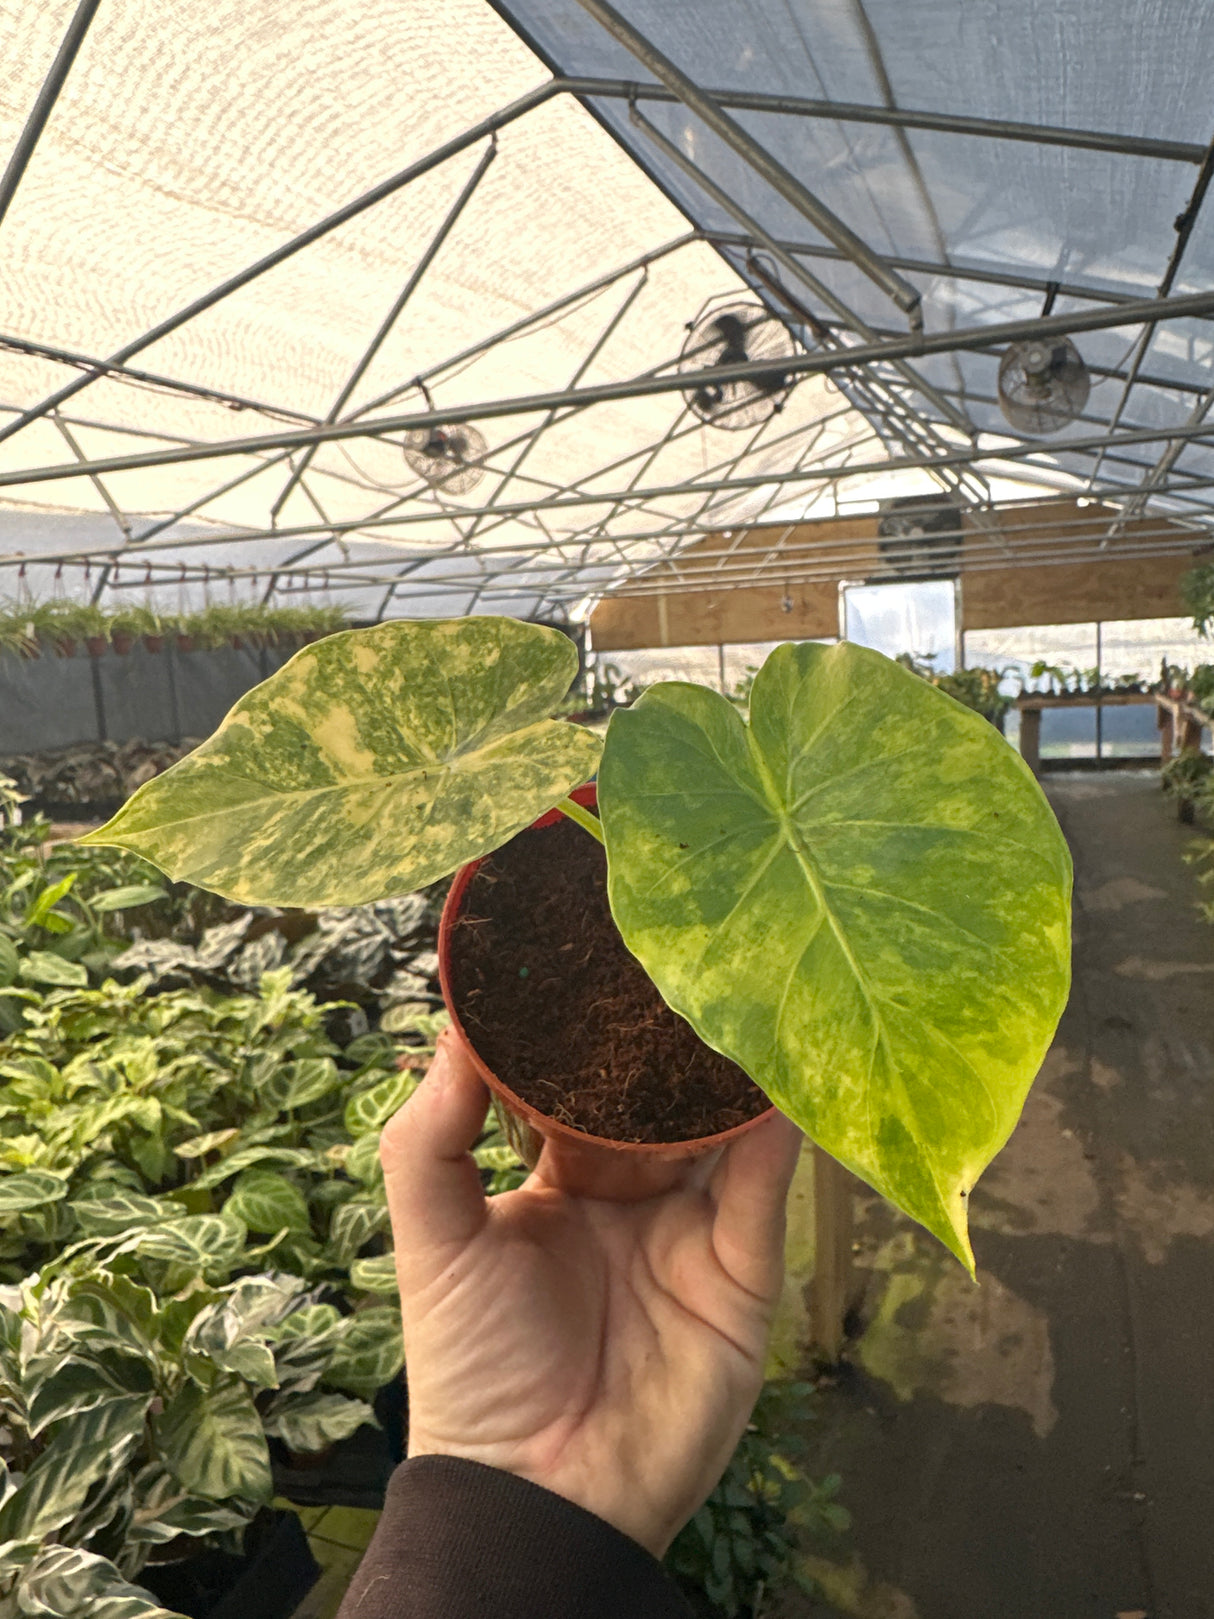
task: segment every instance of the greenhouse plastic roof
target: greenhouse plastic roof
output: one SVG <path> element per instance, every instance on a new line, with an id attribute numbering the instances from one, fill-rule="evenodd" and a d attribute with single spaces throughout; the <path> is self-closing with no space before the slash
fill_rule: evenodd
<path id="1" fill-rule="evenodd" d="M 488 610 L 579 618 L 596 596 L 723 526 L 825 515 L 884 494 L 939 489 L 973 507 L 1036 486 L 1101 497 L 1099 524 L 1066 540 L 1074 556 L 1108 554 L 1126 517 L 1168 516 L 1169 544 L 1202 545 L 1210 519 L 1214 215 L 1201 207 L 1213 165 L 1207 67 L 1214 54 L 1214 10 L 1199 0 L 785 0 L 623 0 L 446 0 L 441 7 L 386 0 L 312 0 L 250 7 L 235 0 L 0 0 L 0 267 L 0 593 L 90 595 L 114 607 L 131 591 L 171 605 L 212 593 L 325 594 L 359 616 Z M 783 410 L 748 433 L 706 427 L 687 407 L 675 369 L 688 322 L 739 297 L 765 304 L 794 334 L 799 380 Z M 1026 439 L 1008 426 L 995 401 L 997 364 L 1009 341 L 1039 330 L 1069 330 L 1093 376 L 1083 415 L 1049 439 Z M 473 422 L 488 443 L 474 486 L 460 494 L 419 480 L 401 454 L 405 432 Z"/>

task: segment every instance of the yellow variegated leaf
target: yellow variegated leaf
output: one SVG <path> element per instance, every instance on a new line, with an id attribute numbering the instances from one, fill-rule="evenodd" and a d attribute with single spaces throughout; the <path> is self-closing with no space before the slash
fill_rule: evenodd
<path id="1" fill-rule="evenodd" d="M 748 726 L 725 699 L 705 688 L 676 683 L 653 686 L 633 708 L 612 715 L 599 780 L 599 802 L 608 853 L 610 905 L 622 936 L 668 1001 L 713 1048 L 733 1058 L 811 1138 L 938 1236 L 968 1267 L 967 1193 L 1013 1129 L 1066 1001 L 1069 983 L 1071 861 L 1061 831 L 1031 771 L 987 721 L 873 650 L 803 644 L 775 650 L 754 680 Z"/>
<path id="2" fill-rule="evenodd" d="M 415 890 L 499 846 L 595 773 L 601 744 L 592 732 L 548 717 L 577 674 L 577 653 L 571 641 L 557 630 L 489 616 L 451 621 L 400 621 L 335 635 L 298 652 L 286 666 L 239 701 L 209 740 L 168 771 L 144 785 L 107 824 L 79 841 L 134 850 L 176 880 L 187 880 L 241 903 L 311 907 L 358 904 Z"/>

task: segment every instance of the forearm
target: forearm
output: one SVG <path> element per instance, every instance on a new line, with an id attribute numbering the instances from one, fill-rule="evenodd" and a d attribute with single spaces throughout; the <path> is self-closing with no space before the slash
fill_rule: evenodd
<path id="1" fill-rule="evenodd" d="M 338 1619 L 479 1619 L 488 1612 L 498 1619 L 685 1619 L 690 1611 L 660 1564 L 636 1542 L 587 1511 L 527 1481 L 478 1463 L 442 1456 L 424 1456 L 402 1464 L 393 1475 L 380 1524 L 345 1598 Z"/>

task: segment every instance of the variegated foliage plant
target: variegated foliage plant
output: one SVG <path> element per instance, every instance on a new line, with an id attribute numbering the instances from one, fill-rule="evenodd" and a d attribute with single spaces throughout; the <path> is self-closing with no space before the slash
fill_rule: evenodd
<path id="1" fill-rule="evenodd" d="M 407 891 L 499 846 L 598 769 L 612 911 L 623 936 L 667 1001 L 712 1046 L 734 1059 L 818 1143 L 937 1235 L 972 1269 L 965 1201 L 979 1174 L 1010 1134 L 1060 1015 L 1069 985 L 1070 856 L 1034 777 L 986 720 L 876 653 L 847 644 L 780 646 L 754 678 L 748 722 L 717 692 L 684 683 L 661 684 L 612 717 L 604 746 L 585 729 L 549 718 L 576 673 L 576 651 L 558 632 L 501 618 L 397 623 L 339 635 L 305 651 L 238 703 L 209 742 L 141 790 L 90 842 L 126 846 L 167 872 L 252 904 L 343 905 Z"/>
<path id="2" fill-rule="evenodd" d="M 358 1353 L 350 1338 L 361 1316 L 341 1317 L 294 1278 L 278 1274 L 255 1275 L 218 1289 L 199 1282 L 166 1301 L 121 1272 L 121 1253 L 133 1240 L 127 1236 L 77 1255 L 77 1263 L 0 1291 L 0 1422 L 6 1434 L 0 1466 L 0 1619 L 45 1614 L 64 1619 L 152 1619 L 162 1611 L 147 1593 L 131 1586 L 150 1558 L 181 1554 L 179 1536 L 239 1544 L 243 1529 L 273 1492 L 267 1433 L 303 1450 L 321 1448 L 375 1419 L 365 1401 L 321 1386 L 340 1358 Z"/>

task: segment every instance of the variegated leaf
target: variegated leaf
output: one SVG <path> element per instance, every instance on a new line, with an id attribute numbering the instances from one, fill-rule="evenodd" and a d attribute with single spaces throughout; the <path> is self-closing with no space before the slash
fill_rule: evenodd
<path id="1" fill-rule="evenodd" d="M 45 1548 L 25 1567 L 17 1594 L 17 1611 L 26 1619 L 183 1619 L 162 1606 L 149 1592 L 128 1582 L 111 1561 L 79 1548 L 53 1545 Z"/>
<path id="2" fill-rule="evenodd" d="M 373 1397 L 376 1391 L 399 1373 L 404 1363 L 404 1354 L 399 1311 L 393 1307 L 376 1307 L 359 1311 L 347 1320 L 342 1331 L 341 1341 L 324 1375 L 325 1382 L 331 1386 L 368 1399 Z"/>
<path id="3" fill-rule="evenodd" d="M 268 1500 L 272 1490 L 269 1454 L 259 1414 L 242 1380 L 226 1376 L 205 1391 L 193 1381 L 185 1384 L 155 1421 L 156 1444 L 169 1469 L 187 1488 L 211 1500 L 223 1500 L 235 1496 L 251 1500 Z"/>
<path id="4" fill-rule="evenodd" d="M 400 621 L 335 635 L 303 650 L 236 705 L 212 738 L 168 771 L 142 786 L 110 822 L 80 841 L 133 849 L 166 872 L 244 903 L 312 907 L 358 904 L 410 892 L 493 850 L 594 773 L 601 746 L 592 732 L 548 717 L 578 672 L 576 648 L 557 630 L 490 616 L 444 621 Z"/>
<path id="5" fill-rule="evenodd" d="M 354 1259 L 350 1265 L 350 1279 L 354 1288 L 375 1294 L 396 1295 L 399 1289 L 393 1253 L 389 1253 L 364 1259 Z"/>
<path id="6" fill-rule="evenodd" d="M 706 688 L 678 683 L 653 686 L 633 708 L 612 715 L 599 781 L 599 801 L 608 854 L 610 905 L 622 936 L 670 1004 L 709 1045 L 733 1058 L 813 1139 L 933 1232 L 971 1269 L 965 1198 L 1014 1126 L 1066 1001 L 1069 979 L 1071 862 L 1046 798 L 1023 761 L 984 719 L 876 652 L 855 645 L 778 647 L 754 679 L 748 726 L 725 699 Z"/>
<path id="7" fill-rule="evenodd" d="M 358 1137 L 369 1131 L 379 1131 L 412 1094 L 419 1082 L 419 1076 L 409 1069 L 392 1072 L 378 1083 L 350 1097 L 344 1112 L 344 1125 L 351 1136 Z"/>
<path id="8" fill-rule="evenodd" d="M 288 1397 L 280 1405 L 271 1405 L 265 1419 L 265 1432 L 280 1439 L 292 1450 L 299 1453 L 319 1452 L 351 1435 L 364 1424 L 378 1426 L 372 1408 L 364 1401 L 339 1394 L 316 1391 L 305 1395 Z"/>
<path id="9" fill-rule="evenodd" d="M 0 1215 L 35 1210 L 49 1202 L 64 1198 L 68 1189 L 67 1177 L 46 1170 L 34 1169 L 19 1173 L 0 1176 Z"/>

